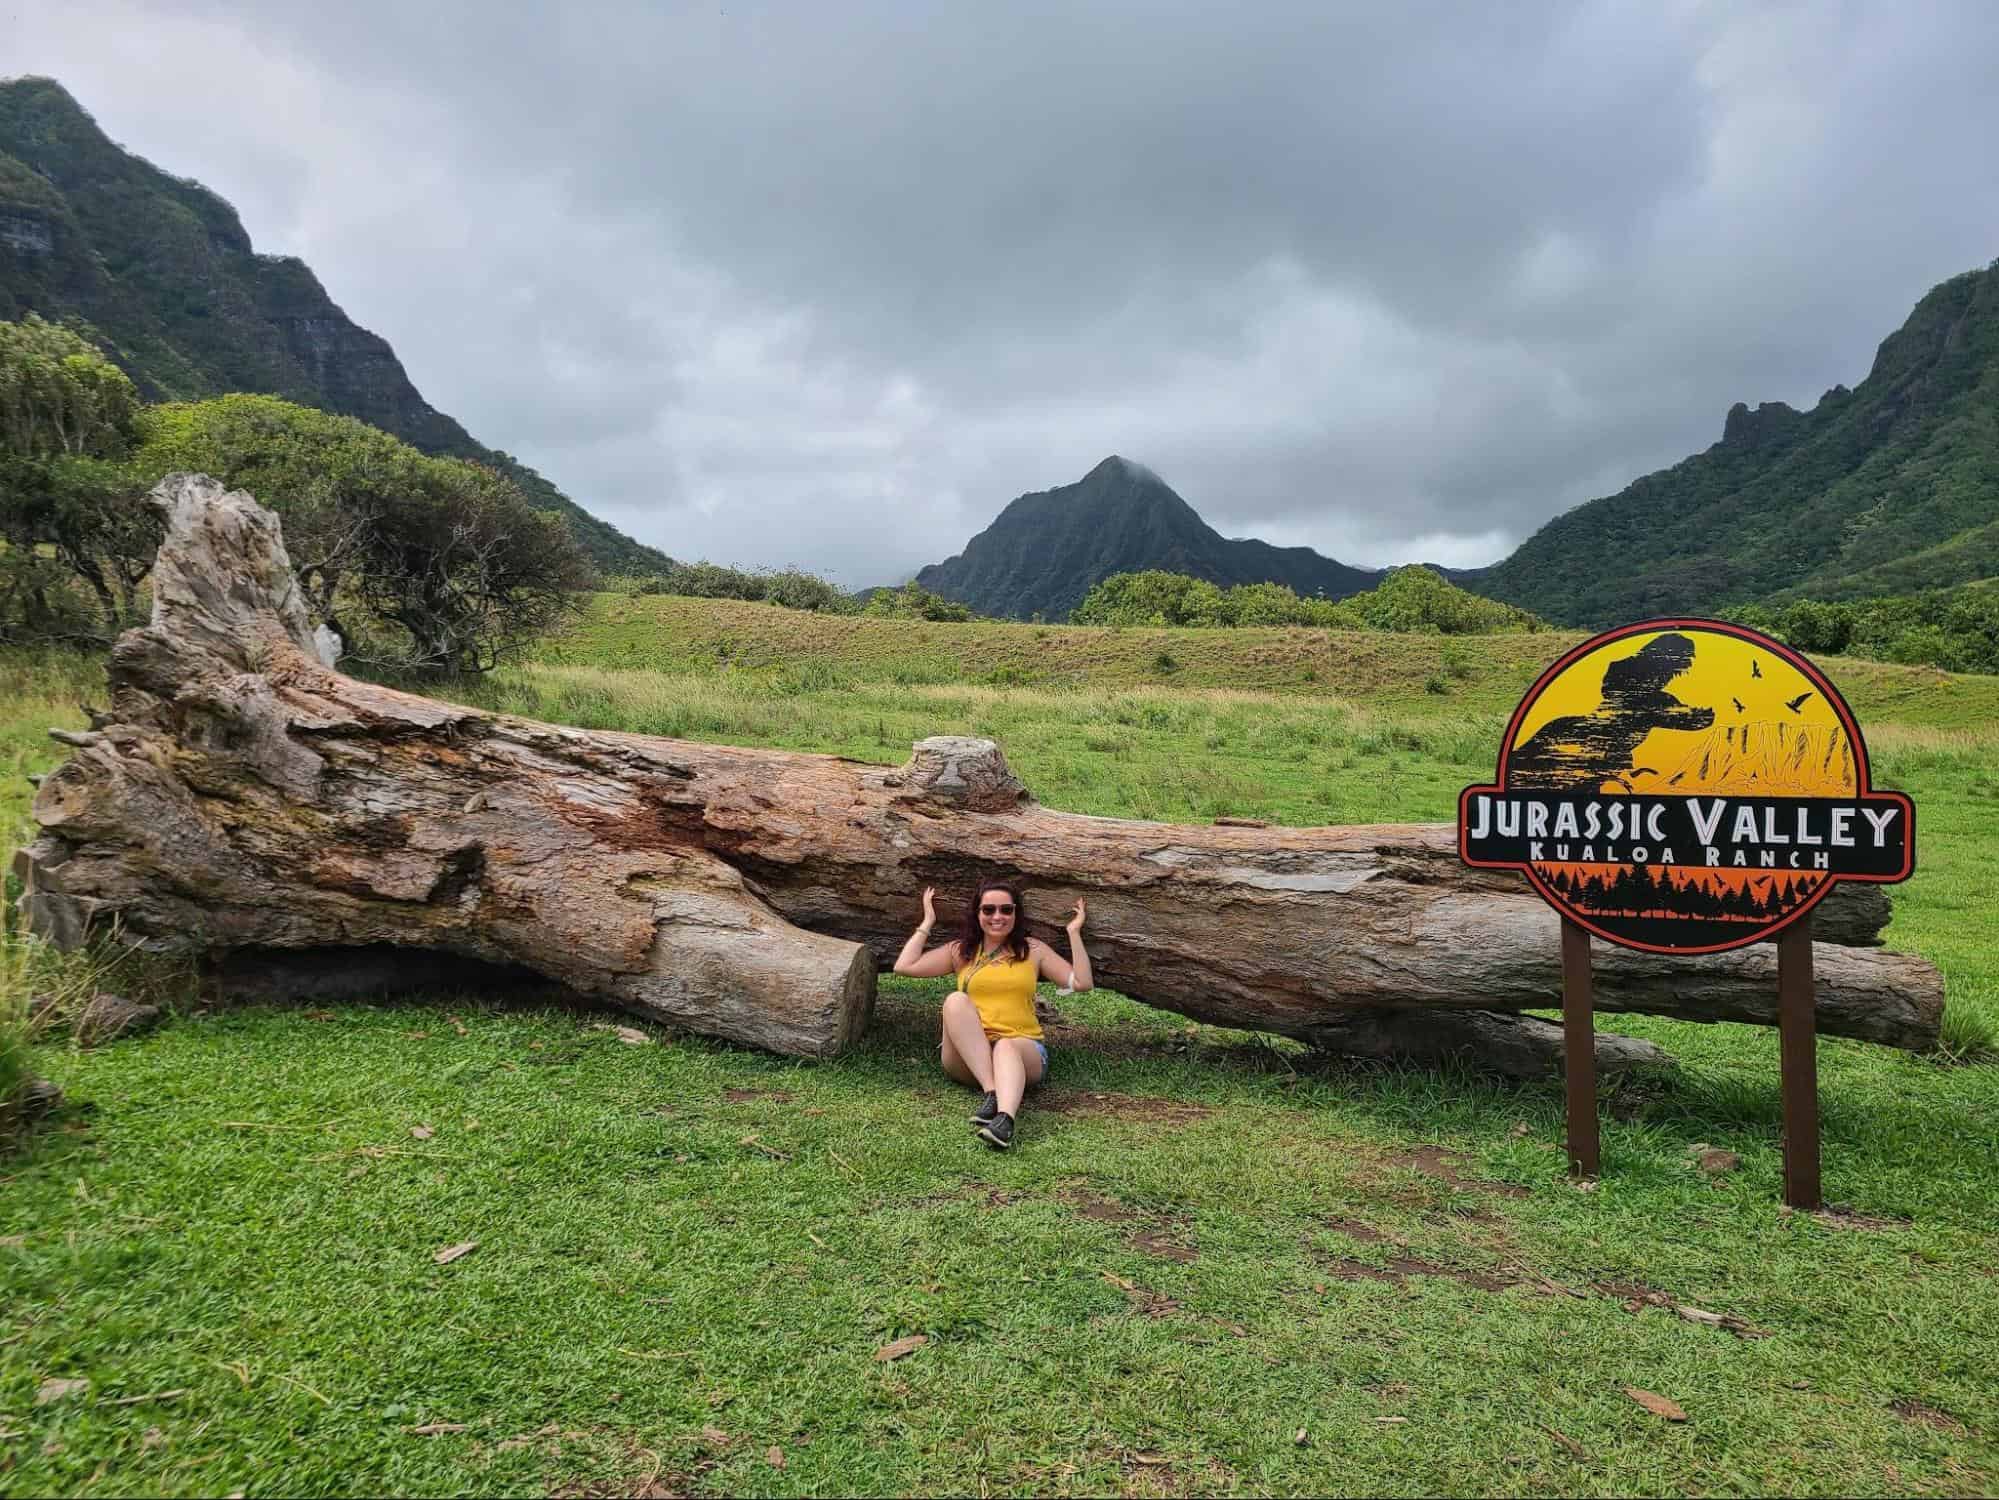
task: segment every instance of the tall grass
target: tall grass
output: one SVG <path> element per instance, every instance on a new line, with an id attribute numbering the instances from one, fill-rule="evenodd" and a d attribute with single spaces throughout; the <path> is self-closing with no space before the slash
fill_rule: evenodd
<path id="1" fill-rule="evenodd" d="M 20 1126 L 20 1103 L 30 1076 L 31 1035 L 25 995 L 11 987 L 0 993 L 0 1150 L 10 1145 Z"/>

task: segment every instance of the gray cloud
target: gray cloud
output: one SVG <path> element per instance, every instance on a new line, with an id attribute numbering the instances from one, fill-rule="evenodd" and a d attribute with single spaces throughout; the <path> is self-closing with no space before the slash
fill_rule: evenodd
<path id="1" fill-rule="evenodd" d="M 1933 282 L 1999 254 L 1999 9 L 1982 3 L 1824 7 L 1615 4 L 1531 7 L 1142 4 L 567 6 L 496 25 L 489 5 L 144 5 L 94 1 L 13 16 L 7 67 L 59 76 L 117 140 L 231 198 L 261 248 L 304 255 L 351 316 L 390 338 L 426 396 L 620 526 L 681 556 L 818 567 L 852 584 L 888 580 L 955 551 L 1017 493 L 1068 482 L 1112 450 L 1151 463 L 1223 533 L 1310 545 L 1349 561 L 1490 561 L 1554 513 L 1708 444 L 1734 399 L 1812 402 L 1827 385 L 1864 376 L 1874 345 Z"/>

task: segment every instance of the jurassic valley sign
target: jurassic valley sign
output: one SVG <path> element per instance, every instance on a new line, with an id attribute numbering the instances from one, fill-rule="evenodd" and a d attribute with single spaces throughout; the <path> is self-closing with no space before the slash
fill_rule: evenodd
<path id="1" fill-rule="evenodd" d="M 1872 788 L 1865 744 L 1850 710 L 1831 683 L 1805 658 L 1757 632 L 1713 620 L 1653 620 L 1601 634 L 1566 654 L 1534 682 L 1506 727 L 1494 784 L 1466 787 L 1460 798 L 1459 853 L 1471 866 L 1518 869 L 1561 915 L 1561 984 L 1570 1172 L 1593 1179 L 1600 1159 L 1590 934 L 1623 946 L 1670 954 L 1715 954 L 1775 936 L 1786 1204 L 1812 1210 L 1822 1203 L 1811 910 L 1841 880 L 1891 883 L 1913 871 L 1914 809 L 1906 795 Z"/>
<path id="2" fill-rule="evenodd" d="M 1805 658 L 1759 633 L 1713 620 L 1660 620 L 1628 626 L 1585 641 L 1544 672 L 1518 705 L 1502 742 L 1495 784 L 1467 787 L 1460 796 L 1460 855 L 1474 867 L 1519 869 L 1561 914 L 1611 942 L 1654 952 L 1708 954 L 1753 943 L 1802 918 L 1840 879 L 1884 883 L 1906 880 L 1913 868 L 1914 810 L 1906 795 L 1872 788 L 1865 745 L 1852 713 L 1831 683 Z"/>

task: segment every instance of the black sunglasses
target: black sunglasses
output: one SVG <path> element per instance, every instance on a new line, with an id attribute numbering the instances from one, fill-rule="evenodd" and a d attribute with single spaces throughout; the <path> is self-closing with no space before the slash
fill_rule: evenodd
<path id="1" fill-rule="evenodd" d="M 1015 909 L 1014 905 L 982 905 L 979 909 L 982 914 L 989 915 L 1009 915 L 1014 913 Z"/>

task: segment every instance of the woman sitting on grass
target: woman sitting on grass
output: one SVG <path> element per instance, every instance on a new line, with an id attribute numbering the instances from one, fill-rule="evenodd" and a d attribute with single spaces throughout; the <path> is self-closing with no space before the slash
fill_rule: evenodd
<path id="1" fill-rule="evenodd" d="M 1036 982 L 1045 977 L 1077 992 L 1093 987 L 1090 962 L 1081 939 L 1086 907 L 1080 898 L 1067 928 L 1074 965 L 1039 940 L 1025 936 L 1027 917 L 1021 893 L 1012 883 L 991 879 L 980 884 L 955 940 L 923 952 L 936 919 L 932 887 L 923 891 L 923 919 L 898 956 L 893 972 L 910 977 L 935 977 L 955 971 L 958 984 L 942 1007 L 941 1065 L 949 1076 L 984 1093 L 970 1120 L 976 1133 L 996 1149 L 1010 1148 L 1024 1090 L 1044 1078 L 1049 1058 L 1034 1003 Z"/>

